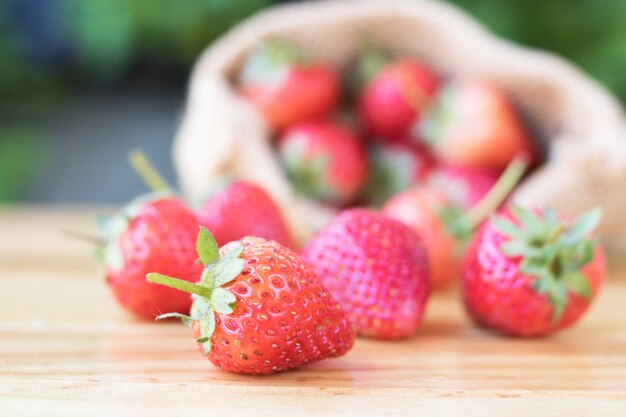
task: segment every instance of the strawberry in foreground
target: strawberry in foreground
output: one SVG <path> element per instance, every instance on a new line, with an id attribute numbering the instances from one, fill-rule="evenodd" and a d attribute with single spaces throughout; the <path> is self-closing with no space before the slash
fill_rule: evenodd
<path id="1" fill-rule="evenodd" d="M 503 91 L 492 85 L 476 81 L 467 81 L 447 85 L 441 89 L 435 101 L 420 121 L 419 130 L 422 139 L 432 150 L 436 157 L 447 163 L 455 165 L 500 170 L 505 168 L 515 156 L 521 153 L 535 154 L 535 148 L 515 109 Z"/>
<path id="2" fill-rule="evenodd" d="M 292 240 L 288 229 L 279 208 L 265 190 L 257 185 L 247 181 L 235 181 L 207 198 L 197 211 L 199 222 L 211 232 L 220 246 L 231 241 L 237 240 L 247 236 L 255 236 L 270 240 L 274 240 L 287 247 L 292 247 Z"/>
<path id="3" fill-rule="evenodd" d="M 368 182 L 364 188 L 365 200 L 375 206 L 380 206 L 392 196 L 404 190 L 417 183 L 423 182 L 429 175 L 434 162 L 422 147 L 398 143 L 396 144 L 378 144 L 371 147 L 370 152 L 371 167 Z"/>
<path id="4" fill-rule="evenodd" d="M 402 137 L 408 138 L 414 126 L 420 118 L 422 113 L 430 103 L 438 88 L 439 81 L 435 73 L 421 62 L 413 58 L 400 58 L 380 66 L 380 70 L 371 76 L 364 86 L 359 95 L 357 104 L 359 116 L 365 128 L 377 138 L 381 139 Z"/>
<path id="5" fill-rule="evenodd" d="M 279 139 L 278 150 L 280 159 L 295 187 L 302 194 L 328 203 L 340 206 L 347 204 L 353 201 L 361 189 L 367 179 L 368 171 L 368 165 L 365 149 L 359 138 L 348 129 L 339 124 L 328 121 L 303 123 L 292 127 Z"/>
<path id="6" fill-rule="evenodd" d="M 261 113 L 271 128 L 275 130 L 281 130 L 296 123 L 325 117 L 331 114 L 337 106 L 340 98 L 340 84 L 339 77 L 335 69 L 327 64 L 310 60 L 294 45 L 288 42 L 275 40 L 263 43 L 247 57 L 239 77 L 239 90 Z"/>
<path id="7" fill-rule="evenodd" d="M 605 274 L 605 256 L 602 248 L 592 234 L 600 219 L 600 210 L 594 210 L 582 216 L 573 222 L 550 209 L 534 210 L 514 206 L 486 222 L 468 250 L 463 273 L 463 295 L 467 311 L 480 324 L 508 334 L 520 336 L 535 336 L 544 335 L 569 326 L 576 322 L 586 310 L 597 293 Z"/>
<path id="8" fill-rule="evenodd" d="M 409 336 L 414 333 L 420 323 L 430 289 L 428 263 L 423 243 L 408 227 L 397 221 L 385 217 L 370 209 L 350 209 L 341 213 L 307 243 L 301 256 L 315 271 L 324 284 L 347 312 L 361 335 L 386 339 L 395 339 Z"/>
<path id="9" fill-rule="evenodd" d="M 328 357 L 342 356 L 351 348 L 354 342 L 354 331 L 345 313 L 320 282 L 312 271 L 295 253 L 275 242 L 255 237 L 245 237 L 237 242 L 231 242 L 219 249 L 214 238 L 207 229 L 201 227 L 196 244 L 197 252 L 204 267 L 200 282 L 193 283 L 154 273 L 148 275 L 146 280 L 181 290 L 180 294 L 189 297 L 188 293 L 192 293 L 193 303 L 190 316 L 173 313 L 159 317 L 180 317 L 190 326 L 202 352 L 214 364 L 228 371 L 249 374 L 268 374 L 287 370 Z"/>
<path id="10" fill-rule="evenodd" d="M 123 306 L 137 315 L 146 318 L 152 318 L 164 312 L 171 311 L 182 313 L 188 313 L 191 305 L 189 297 L 175 290 L 146 283 L 144 275 L 155 270 L 179 276 L 183 280 L 195 282 L 199 279 L 203 269 L 201 265 L 196 263 L 195 240 L 198 228 L 198 221 L 194 213 L 179 199 L 169 192 L 162 191 L 146 195 L 131 202 L 117 215 L 105 221 L 102 226 L 108 242 L 100 253 L 104 265 L 107 283 L 118 302 Z"/>

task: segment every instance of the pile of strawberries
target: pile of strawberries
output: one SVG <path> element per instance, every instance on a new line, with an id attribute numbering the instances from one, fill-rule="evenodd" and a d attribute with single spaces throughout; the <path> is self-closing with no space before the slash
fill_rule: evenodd
<path id="1" fill-rule="evenodd" d="M 351 71 L 352 79 L 345 82 L 333 67 L 310 59 L 291 44 L 269 41 L 251 53 L 242 68 L 237 88 L 264 116 L 276 137 L 276 151 L 289 178 L 300 193 L 340 209 L 339 214 L 300 249 L 292 238 L 277 205 L 263 188 L 244 180 L 221 184 L 192 210 L 139 156 L 134 161 L 156 191 L 135 200 L 102 226 L 107 242 L 101 253 L 110 287 L 119 303 L 141 317 L 178 317 L 190 326 L 199 348 L 215 365 L 237 373 L 264 374 L 288 370 L 323 358 L 341 356 L 352 348 L 356 335 L 385 339 L 403 339 L 415 334 L 432 291 L 459 280 L 466 309 L 477 324 L 516 336 L 541 336 L 568 326 L 580 318 L 598 291 L 605 272 L 604 252 L 593 234 L 601 215 L 596 209 L 576 219 L 546 207 L 520 207 L 505 200 L 526 170 L 540 162 L 539 152 L 511 102 L 498 87 L 476 80 L 445 81 L 425 64 L 412 57 L 392 58 L 372 49 L 363 54 Z M 354 116 L 345 107 L 351 101 L 356 103 Z"/>

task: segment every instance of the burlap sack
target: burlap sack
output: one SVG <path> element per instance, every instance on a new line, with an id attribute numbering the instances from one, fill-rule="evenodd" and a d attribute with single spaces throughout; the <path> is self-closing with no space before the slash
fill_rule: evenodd
<path id="1" fill-rule="evenodd" d="M 199 57 L 192 74 L 185 113 L 174 143 L 174 161 L 184 191 L 194 194 L 201 193 L 215 178 L 225 174 L 234 174 L 264 185 L 280 204 L 296 235 L 303 240 L 332 215 L 332 211 L 295 195 L 277 162 L 270 146 L 268 130 L 261 116 L 233 91 L 232 80 L 246 54 L 261 40 L 272 36 L 291 39 L 317 57 L 344 68 L 354 59 L 365 39 L 374 39 L 387 50 L 420 57 L 445 75 L 452 77 L 479 77 L 493 82 L 505 89 L 537 128 L 549 149 L 549 161 L 522 184 L 514 197 L 524 204 L 551 205 L 559 210 L 576 214 L 600 204 L 605 213 L 600 232 L 605 238 L 626 234 L 626 121 L 617 101 L 596 83 L 562 60 L 552 55 L 523 48 L 493 37 L 460 11 L 444 3 L 424 0 L 404 1 L 358 1 L 340 0 L 297 4 L 272 8 L 245 21 L 210 47 Z"/>

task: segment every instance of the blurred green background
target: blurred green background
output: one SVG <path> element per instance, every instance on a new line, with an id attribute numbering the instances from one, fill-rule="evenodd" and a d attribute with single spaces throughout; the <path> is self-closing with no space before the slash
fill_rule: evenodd
<path id="1" fill-rule="evenodd" d="M 126 166 L 124 153 L 132 146 L 143 146 L 170 179 L 174 176 L 169 159 L 169 145 L 184 98 L 186 79 L 194 59 L 204 47 L 243 18 L 278 1 L 272 0 L 188 0 L 181 2 L 166 0 L 0 0 L 0 201 L 63 202 L 121 202 L 142 190 L 141 186 Z M 602 83 L 626 104 L 626 0 L 448 0 L 471 13 L 495 33 L 526 45 L 553 51 L 570 59 Z"/>

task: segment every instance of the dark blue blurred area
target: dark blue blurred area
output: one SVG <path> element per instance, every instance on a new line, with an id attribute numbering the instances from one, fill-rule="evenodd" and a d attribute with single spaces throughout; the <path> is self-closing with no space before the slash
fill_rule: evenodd
<path id="1" fill-rule="evenodd" d="M 57 202 L 123 202 L 144 189 L 126 165 L 126 152 L 133 147 L 143 147 L 170 181 L 174 181 L 169 148 L 185 93 L 185 83 L 192 64 L 199 52 L 224 32 L 249 15 L 276 2 L 272 0 L 188 0 L 181 2 L 166 0 L 0 0 L 0 201 Z M 528 45 L 554 51 L 572 60 L 608 87 L 622 100 L 626 100 L 626 1 L 604 0 L 585 1 L 555 0 L 536 2 L 521 0 L 447 0 L 467 10 L 497 34 Z"/>
<path id="2" fill-rule="evenodd" d="M 59 15 L 58 2 L 46 0 L 8 0 L 8 15 L 14 27 L 21 28 L 19 32 L 23 38 L 25 47 L 24 53 L 27 59 L 38 64 L 42 70 L 50 69 L 68 64 L 71 50 L 70 34 L 63 22 L 63 17 Z"/>

